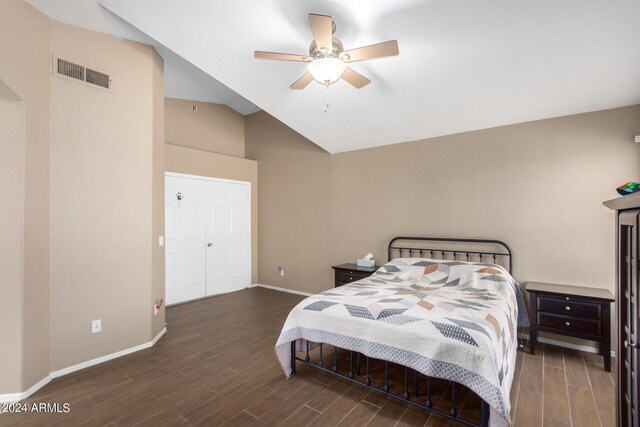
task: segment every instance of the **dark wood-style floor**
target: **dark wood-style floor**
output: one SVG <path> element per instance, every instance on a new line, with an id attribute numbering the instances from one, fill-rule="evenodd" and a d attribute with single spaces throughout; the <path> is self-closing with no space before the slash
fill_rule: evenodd
<path id="1" fill-rule="evenodd" d="M 299 367 L 297 376 L 286 380 L 276 361 L 273 347 L 288 312 L 303 297 L 259 288 L 247 290 L 167 308 L 168 331 L 155 347 L 55 379 L 25 402 L 70 403 L 71 411 L 66 414 L 29 413 L 0 415 L 0 425 L 67 426 L 83 425 L 96 426 L 222 425 L 303 426 L 361 425 L 374 426 L 444 426 L 453 424 L 396 401 L 305 366 Z M 612 376 L 603 371 L 601 358 L 593 355 L 546 346 L 534 356 L 519 351 L 511 396 L 515 426 L 614 426 L 614 393 Z M 462 417 L 478 417 L 477 399 L 463 391 L 458 396 Z M 435 405 L 446 409 L 450 399 L 449 388 L 441 384 L 434 386 Z"/>

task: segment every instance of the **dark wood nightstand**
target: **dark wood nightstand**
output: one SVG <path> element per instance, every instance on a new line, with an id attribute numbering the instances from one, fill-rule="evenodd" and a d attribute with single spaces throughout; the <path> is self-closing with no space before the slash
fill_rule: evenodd
<path id="1" fill-rule="evenodd" d="M 602 289 L 533 282 L 527 282 L 526 289 L 529 293 L 530 337 L 530 352 L 534 355 L 538 331 L 553 333 L 599 342 L 599 351 L 604 359 L 605 370 L 611 372 L 611 340 L 610 305 L 614 298 L 610 291 Z"/>
<path id="2" fill-rule="evenodd" d="M 335 271 L 335 287 L 341 286 L 370 276 L 379 268 L 379 266 L 369 267 L 361 267 L 356 264 L 352 263 L 344 264 L 333 266 L 332 267 Z"/>

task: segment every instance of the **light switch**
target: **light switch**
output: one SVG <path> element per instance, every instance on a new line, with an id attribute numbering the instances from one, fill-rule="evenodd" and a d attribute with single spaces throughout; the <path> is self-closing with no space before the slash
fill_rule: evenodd
<path id="1" fill-rule="evenodd" d="M 164 236 L 159 236 L 159 247 L 163 247 L 164 245 Z"/>

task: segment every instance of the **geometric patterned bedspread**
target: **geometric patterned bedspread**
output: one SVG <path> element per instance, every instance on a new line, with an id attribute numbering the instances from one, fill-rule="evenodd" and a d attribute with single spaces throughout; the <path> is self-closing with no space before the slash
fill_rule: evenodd
<path id="1" fill-rule="evenodd" d="M 491 406 L 490 425 L 510 425 L 510 390 L 514 372 L 517 346 L 517 327 L 528 325 L 528 319 L 520 286 L 503 267 L 494 264 L 415 258 L 398 258 L 386 264 L 370 277 L 306 298 L 290 312 L 275 347 L 277 357 L 287 377 L 291 374 L 290 360 L 291 342 L 296 340 L 299 350 L 306 348 L 305 342 L 323 343 L 358 352 L 373 358 L 385 360 L 407 366 L 425 375 L 451 380 L 463 384 L 475 392 Z"/>

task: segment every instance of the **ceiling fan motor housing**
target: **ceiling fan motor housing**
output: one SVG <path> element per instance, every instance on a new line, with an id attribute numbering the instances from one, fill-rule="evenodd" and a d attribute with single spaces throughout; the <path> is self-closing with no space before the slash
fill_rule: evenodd
<path id="1" fill-rule="evenodd" d="M 315 40 L 311 42 L 309 49 L 309 56 L 314 59 L 326 57 L 334 57 L 339 58 L 344 50 L 342 42 L 336 38 L 332 38 L 332 48 L 330 52 L 325 51 L 324 49 L 319 49 Z"/>

